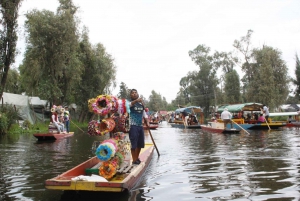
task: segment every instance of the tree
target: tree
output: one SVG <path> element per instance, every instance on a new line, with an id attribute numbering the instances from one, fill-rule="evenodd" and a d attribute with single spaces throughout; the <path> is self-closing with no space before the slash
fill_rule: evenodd
<path id="1" fill-rule="evenodd" d="M 167 102 L 165 98 L 166 97 L 163 97 L 158 93 L 153 90 L 152 89 L 151 94 L 149 97 L 149 103 L 148 101 L 147 105 L 150 111 L 155 111 L 166 110 L 167 108 Z"/>
<path id="2" fill-rule="evenodd" d="M 130 91 L 124 82 L 121 82 L 120 85 L 120 90 L 118 94 L 118 98 L 124 99 L 128 99 L 129 101 L 130 97 Z"/>
<path id="3" fill-rule="evenodd" d="M 250 29 L 246 36 L 242 37 L 240 41 L 234 40 L 234 47 L 240 52 L 241 52 L 244 58 L 244 62 L 241 67 L 242 70 L 245 74 L 242 79 L 243 85 L 243 93 L 244 101 L 249 102 L 259 102 L 263 103 L 267 105 L 271 108 L 275 108 L 284 103 L 287 98 L 289 92 L 288 88 L 288 84 L 290 80 L 289 76 L 287 74 L 287 68 L 285 62 L 282 60 L 281 55 L 282 53 L 277 49 L 265 45 L 261 48 L 250 48 L 252 31 Z"/>
<path id="4" fill-rule="evenodd" d="M 296 53 L 296 67 L 295 71 L 296 79 L 293 79 L 293 82 L 296 86 L 295 92 L 293 93 L 295 93 L 295 97 L 296 97 L 298 101 L 300 98 L 300 61 L 298 56 Z"/>
<path id="5" fill-rule="evenodd" d="M 84 70 L 81 76 L 81 80 L 76 84 L 76 88 L 75 92 L 74 97 L 76 97 L 77 104 L 79 104 L 82 109 L 79 119 L 80 122 L 84 121 L 88 114 L 88 107 L 87 103 L 88 99 L 93 98 L 101 94 L 106 94 L 106 90 L 111 84 L 115 82 L 116 68 L 114 64 L 114 61 L 111 55 L 107 53 L 105 47 L 100 43 L 93 46 L 89 41 L 88 30 L 85 28 L 83 32 L 79 46 L 79 59 L 81 62 Z"/>
<path id="6" fill-rule="evenodd" d="M 0 67 L 1 71 L 0 76 L 1 84 L 0 95 L 0 99 L 2 98 L 3 92 L 4 91 L 8 76 L 11 65 L 15 61 L 16 49 L 16 45 L 18 37 L 17 36 L 17 29 L 18 25 L 17 23 L 18 13 L 22 0 L 1 0 L 0 3 L 0 11 L 1 15 L 0 26 L 1 24 L 0 31 Z"/>
<path id="7" fill-rule="evenodd" d="M 194 105 L 198 105 L 204 108 L 204 113 L 207 118 L 209 113 L 209 109 L 215 99 L 215 93 L 216 87 L 218 83 L 218 80 L 216 76 L 216 68 L 214 68 L 214 59 L 212 55 L 210 55 L 210 48 L 203 45 L 198 45 L 193 51 L 189 51 L 189 55 L 194 63 L 199 66 L 199 71 L 195 72 L 189 73 L 190 85 L 189 90 L 190 88 L 191 102 Z"/>
<path id="8" fill-rule="evenodd" d="M 240 86 L 240 81 L 238 73 L 234 70 L 231 71 L 226 74 L 225 75 L 225 88 L 224 86 L 225 94 L 225 102 L 231 104 L 235 104 L 240 103 L 241 99 Z"/>
<path id="9" fill-rule="evenodd" d="M 80 81 L 83 69 L 77 55 L 78 51 L 78 40 L 79 36 L 77 31 L 78 23 L 75 16 L 77 9 L 78 8 L 73 5 L 72 0 L 59 0 L 60 4 L 55 15 L 52 11 L 43 10 L 43 11 L 34 10 L 26 14 L 26 18 L 25 27 L 27 35 L 26 40 L 27 44 L 23 64 L 20 68 L 20 73 L 22 77 L 22 85 L 25 86 L 27 94 L 34 94 L 46 99 L 55 104 L 60 104 L 68 100 L 71 96 L 75 89 L 74 84 Z"/>
<path id="10" fill-rule="evenodd" d="M 15 69 L 11 69 L 8 73 L 7 81 L 5 86 L 5 90 L 4 91 L 6 92 L 13 93 L 17 94 L 22 92 L 20 86 L 19 87 L 19 82 L 20 76 L 17 70 Z"/>

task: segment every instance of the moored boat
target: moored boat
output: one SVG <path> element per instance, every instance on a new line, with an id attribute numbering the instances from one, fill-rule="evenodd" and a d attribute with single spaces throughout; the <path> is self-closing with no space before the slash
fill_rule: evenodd
<path id="1" fill-rule="evenodd" d="M 57 133 L 36 133 L 32 135 L 37 138 L 39 141 L 52 140 L 57 140 L 66 138 L 70 137 L 74 135 L 74 132 L 71 132 L 67 133 L 59 133 L 61 134 Z"/>
<path id="2" fill-rule="evenodd" d="M 242 130 L 234 128 L 224 128 L 224 124 L 223 123 L 213 122 L 208 122 L 208 124 L 206 125 L 201 125 L 201 129 L 204 131 L 206 131 L 216 133 L 220 133 L 229 134 L 238 133 Z"/>
<path id="3" fill-rule="evenodd" d="M 130 159 L 126 160 L 126 158 L 118 170 L 117 169 L 117 173 L 111 180 L 107 180 L 103 177 L 99 176 L 99 166 L 101 165 L 102 161 L 97 158 L 96 156 L 63 173 L 51 179 L 45 180 L 45 186 L 47 189 L 58 190 L 65 190 L 88 191 L 115 192 L 120 192 L 131 189 L 135 186 L 142 175 L 148 166 L 151 160 L 153 153 L 154 147 L 152 143 L 146 143 L 139 156 L 141 163 L 137 165 L 131 165 Z"/>

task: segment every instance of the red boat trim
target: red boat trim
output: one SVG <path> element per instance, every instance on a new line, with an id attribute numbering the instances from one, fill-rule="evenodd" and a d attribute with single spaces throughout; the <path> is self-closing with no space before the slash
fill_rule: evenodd
<path id="1" fill-rule="evenodd" d="M 48 180 L 45 182 L 46 186 L 70 186 L 71 185 L 71 181 L 54 181 Z"/>

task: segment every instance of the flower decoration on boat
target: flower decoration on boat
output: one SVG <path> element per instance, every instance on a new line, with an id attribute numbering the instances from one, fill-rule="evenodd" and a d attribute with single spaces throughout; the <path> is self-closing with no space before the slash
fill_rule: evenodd
<path id="1" fill-rule="evenodd" d="M 102 134 L 99 128 L 99 124 L 98 121 L 94 120 L 93 120 L 89 122 L 88 127 L 88 131 L 87 133 L 92 136 L 97 136 L 102 135 Z"/>
<path id="2" fill-rule="evenodd" d="M 107 161 L 114 156 L 116 152 L 116 148 L 115 147 L 112 143 L 106 142 L 101 144 L 100 144 L 98 148 L 96 150 L 96 155 L 99 159 L 103 161 Z"/>
<path id="3" fill-rule="evenodd" d="M 100 95 L 96 97 L 96 101 L 92 104 L 93 112 L 102 116 L 104 116 L 111 112 L 112 105 L 111 100 L 111 96 L 109 95 Z"/>
<path id="4" fill-rule="evenodd" d="M 115 162 L 111 161 L 106 161 L 108 162 L 103 162 L 99 169 L 99 175 L 100 175 L 105 178 L 108 179 L 110 179 L 116 174 L 117 170 L 117 164 Z"/>
<path id="5" fill-rule="evenodd" d="M 89 99 L 88 102 L 88 107 L 90 112 L 93 112 L 93 108 L 92 103 L 93 105 L 96 101 L 96 98 L 91 98 L 93 99 Z"/>
<path id="6" fill-rule="evenodd" d="M 100 124 L 99 127 L 100 127 L 100 131 L 101 133 L 99 134 L 103 135 L 112 131 L 115 127 L 115 120 L 114 122 L 113 118 L 105 118 L 107 119 L 103 119 Z"/>

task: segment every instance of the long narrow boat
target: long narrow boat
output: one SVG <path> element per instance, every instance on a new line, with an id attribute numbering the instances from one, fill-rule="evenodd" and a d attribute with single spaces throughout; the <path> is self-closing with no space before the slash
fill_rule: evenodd
<path id="1" fill-rule="evenodd" d="M 96 156 L 67 171 L 51 179 L 45 180 L 45 186 L 47 189 L 60 190 L 92 191 L 113 192 L 120 192 L 132 189 L 138 181 L 148 166 L 151 160 L 153 153 L 154 147 L 152 143 L 146 143 L 144 148 L 142 149 L 139 157 L 142 162 L 138 165 L 131 165 L 131 161 L 124 161 L 123 163 L 124 165 L 119 169 L 117 174 L 110 180 L 108 181 L 104 178 L 98 175 L 90 175 L 90 172 L 98 174 L 98 169 L 102 162 L 96 157 Z"/>
<path id="2" fill-rule="evenodd" d="M 171 127 L 178 128 L 196 129 L 200 129 L 201 127 L 200 123 L 203 123 L 203 118 L 204 120 L 203 113 L 203 112 L 201 108 L 197 106 L 188 106 L 190 107 L 185 107 L 176 109 L 175 111 L 175 115 L 182 116 L 178 118 L 180 119 L 175 119 L 174 121 L 170 123 Z M 189 114 L 192 114 L 194 117 L 196 121 L 195 124 L 191 125 L 187 125 L 183 119 L 180 118 L 185 118 L 183 117 Z"/>
<path id="3" fill-rule="evenodd" d="M 239 129 L 233 128 L 225 128 L 224 130 L 224 125 L 223 123 L 213 122 L 208 122 L 208 124 L 206 125 L 201 125 L 201 129 L 205 131 L 216 133 L 220 133 L 229 134 L 238 133 L 242 130 Z"/>
<path id="4" fill-rule="evenodd" d="M 157 124 L 150 124 L 149 127 L 149 129 L 154 130 L 158 128 L 160 126 Z M 143 127 L 144 129 L 148 129 L 148 128 L 145 124 Z"/>
<path id="5" fill-rule="evenodd" d="M 37 138 L 40 141 L 53 140 L 57 140 L 66 138 L 70 137 L 74 135 L 74 132 L 71 132 L 67 133 L 60 133 L 62 134 L 56 133 L 36 133 L 32 135 Z"/>
<path id="6" fill-rule="evenodd" d="M 181 128 L 194 129 L 200 129 L 201 127 L 201 125 L 200 124 L 192 125 L 188 125 L 186 126 L 182 123 L 170 123 L 171 127 L 177 128 Z"/>
<path id="7" fill-rule="evenodd" d="M 244 104 L 225 105 L 218 107 L 217 113 L 219 117 L 226 107 L 229 112 L 235 114 L 233 119 L 232 120 L 237 124 L 233 124 L 234 128 L 239 129 L 240 126 L 244 129 L 255 130 L 259 130 L 278 129 L 283 127 L 287 125 L 286 124 L 285 122 L 273 122 L 269 117 L 269 123 L 261 123 L 256 120 L 250 119 L 244 119 L 243 116 L 247 115 L 253 116 L 254 113 L 260 113 L 263 106 L 263 104 L 259 103 L 242 103 Z M 218 123 L 219 122 L 223 122 L 221 119 L 217 118 Z M 272 116 L 272 113 L 270 113 L 270 117 Z M 227 125 L 227 128 L 229 128 L 229 125 Z"/>

